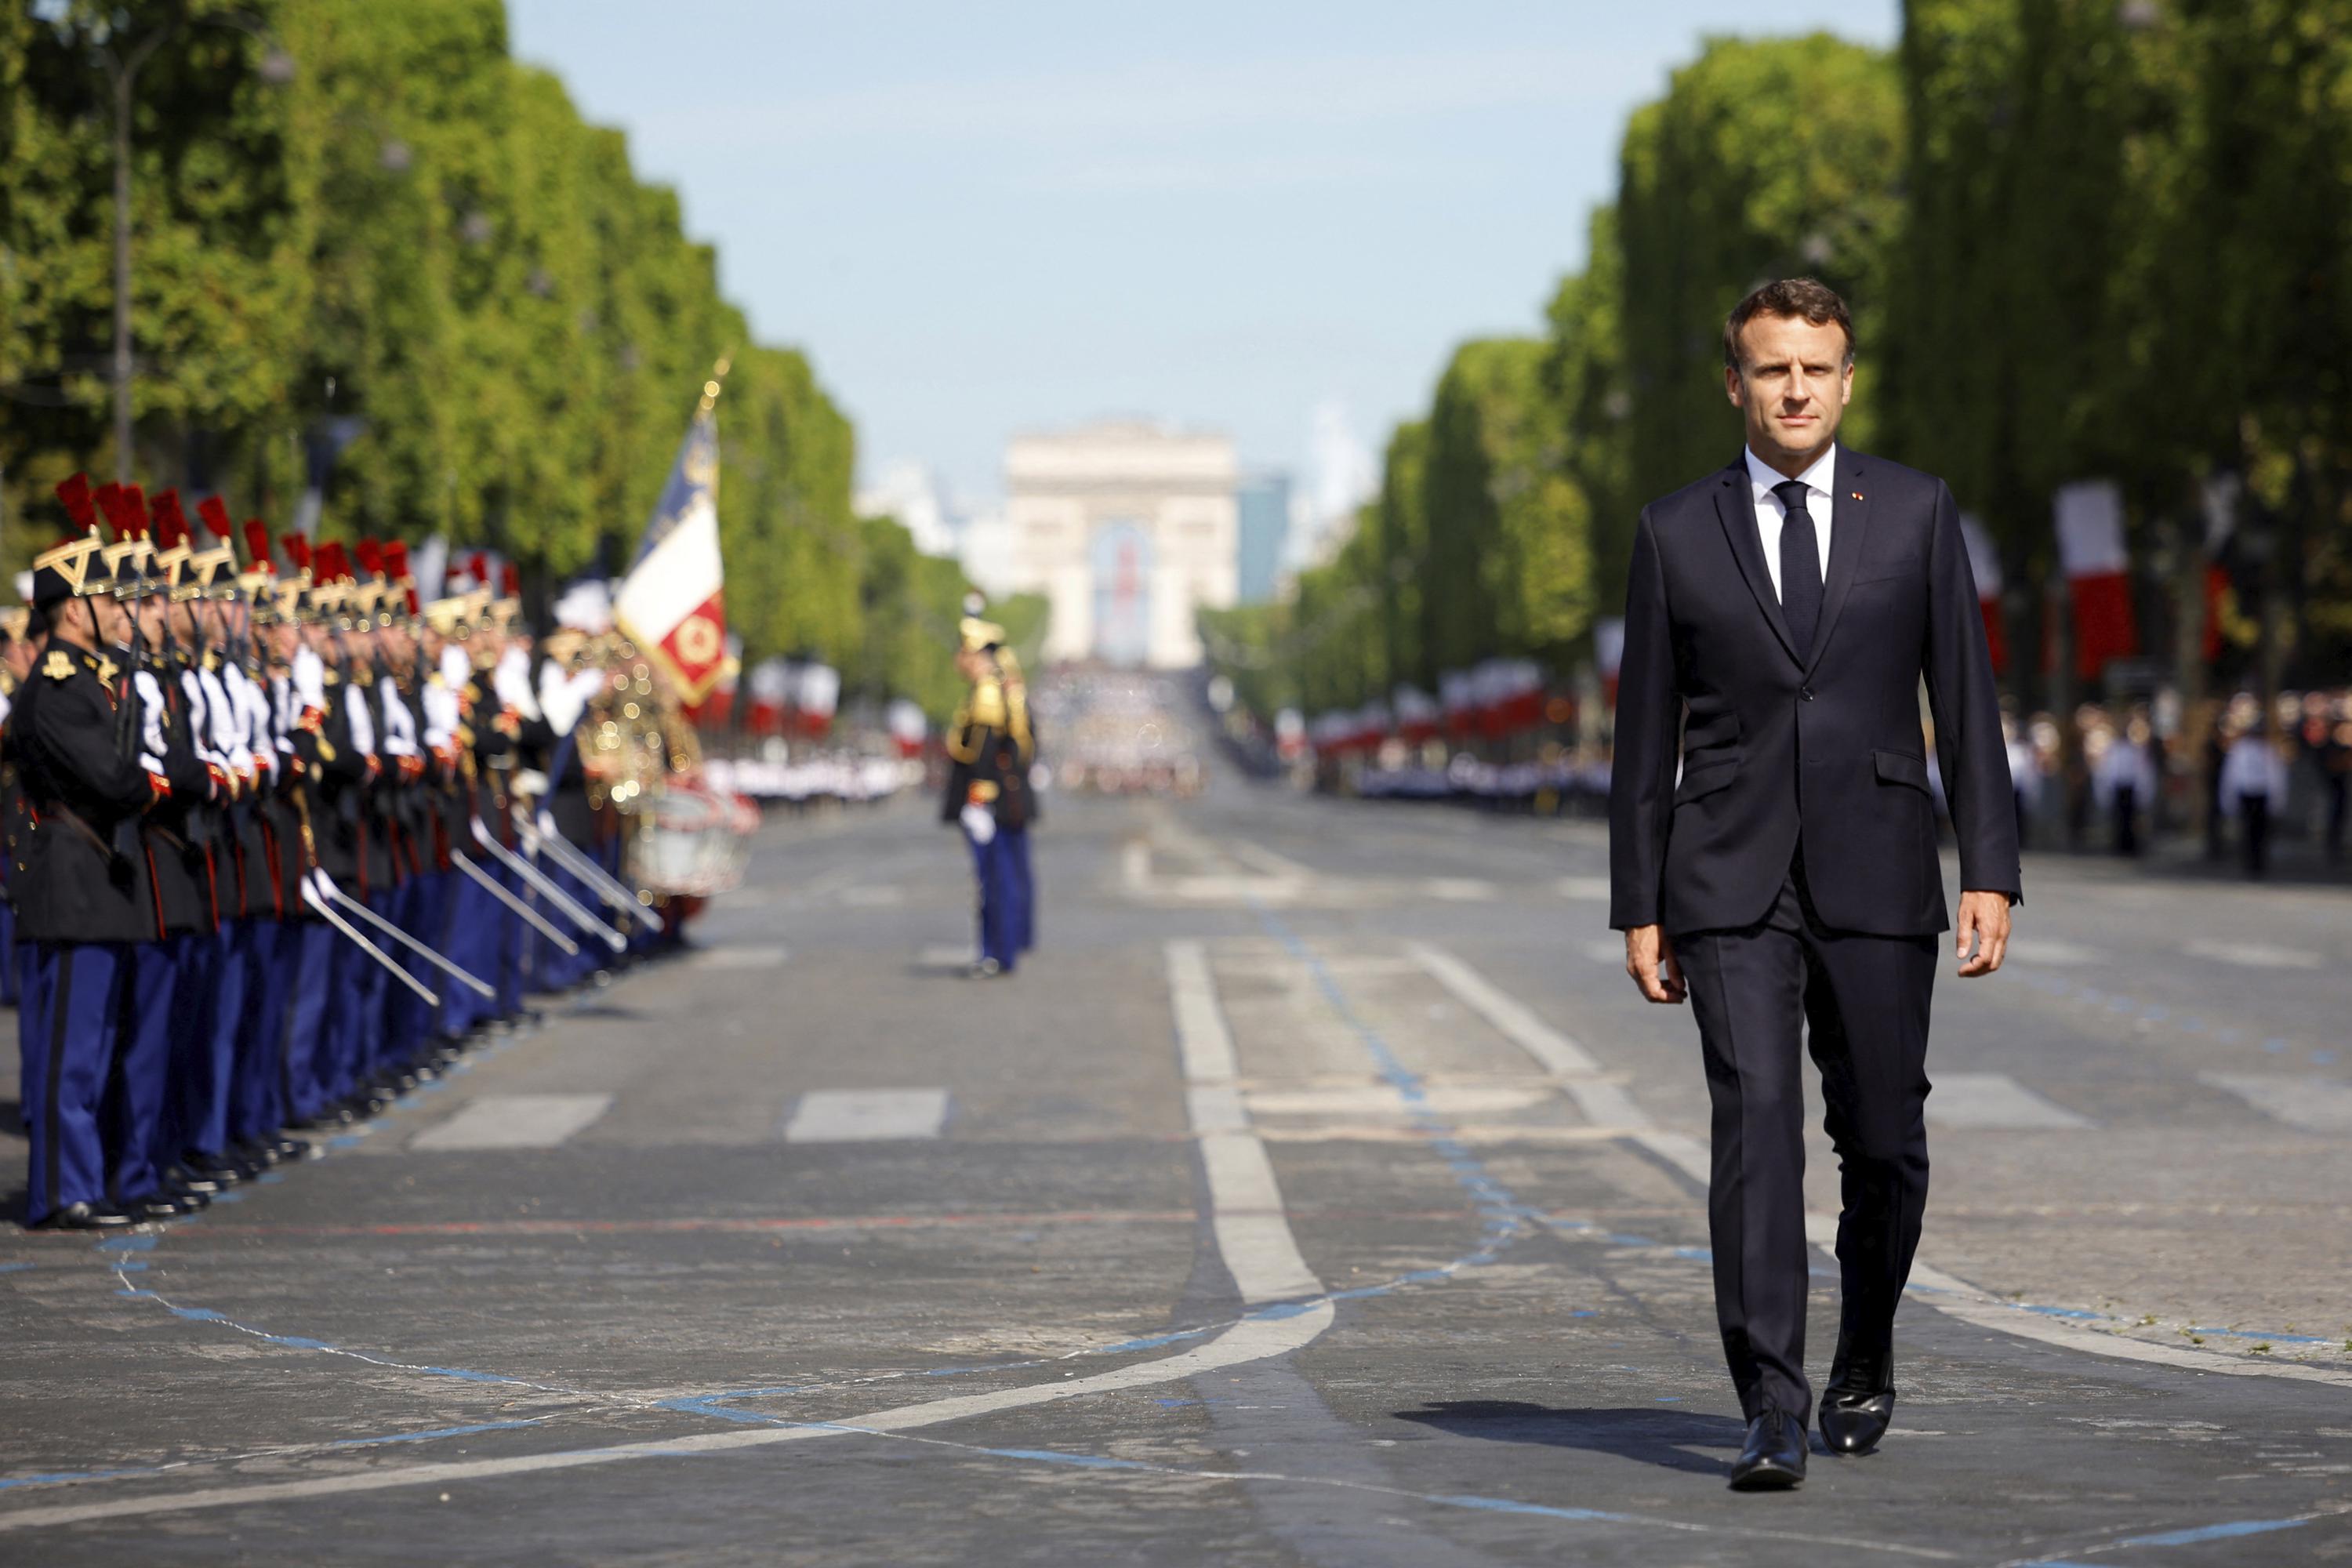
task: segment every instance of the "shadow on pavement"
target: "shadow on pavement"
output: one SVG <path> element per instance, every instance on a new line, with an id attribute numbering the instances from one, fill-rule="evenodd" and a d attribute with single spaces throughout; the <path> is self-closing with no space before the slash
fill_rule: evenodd
<path id="1" fill-rule="evenodd" d="M 1585 1449 L 1635 1460 L 1686 1473 L 1720 1478 L 1729 1455 L 1737 1453 L 1745 1436 L 1745 1424 L 1737 1417 L 1651 1407 L 1611 1408 L 1558 1408 L 1516 1401 L 1460 1401 L 1437 1403 L 1421 1409 L 1397 1412 L 1396 1418 L 1429 1426 L 1459 1436 L 1490 1441 L 1525 1443 Z M 1685 1451 L 1693 1447 L 1727 1450 L 1727 1459 L 1717 1459 Z"/>

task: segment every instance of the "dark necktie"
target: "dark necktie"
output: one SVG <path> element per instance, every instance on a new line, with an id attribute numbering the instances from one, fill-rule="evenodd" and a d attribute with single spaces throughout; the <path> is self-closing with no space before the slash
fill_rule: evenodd
<path id="1" fill-rule="evenodd" d="M 1800 480 L 1789 479 L 1773 486 L 1773 494 L 1782 502 L 1786 515 L 1780 534 L 1780 595 L 1784 617 L 1801 658 L 1811 654 L 1823 596 L 1817 536 L 1807 500 L 1809 487 Z"/>

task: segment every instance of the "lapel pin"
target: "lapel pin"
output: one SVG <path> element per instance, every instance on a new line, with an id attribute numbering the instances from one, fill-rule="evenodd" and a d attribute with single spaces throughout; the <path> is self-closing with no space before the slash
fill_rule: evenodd
<path id="1" fill-rule="evenodd" d="M 1850 492 L 1851 499 L 1859 501 L 1865 499 L 1861 491 Z"/>

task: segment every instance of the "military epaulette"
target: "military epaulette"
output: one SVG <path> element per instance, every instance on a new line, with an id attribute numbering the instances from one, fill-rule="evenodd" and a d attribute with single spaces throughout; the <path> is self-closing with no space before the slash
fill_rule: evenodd
<path id="1" fill-rule="evenodd" d="M 70 655 L 61 648 L 53 648 L 47 653 L 42 668 L 42 672 L 50 679 L 59 680 L 69 679 L 76 671 L 77 667 Z"/>
<path id="2" fill-rule="evenodd" d="M 323 682 L 328 685 L 340 685 L 344 679 L 339 670 L 329 665 L 322 671 Z"/>

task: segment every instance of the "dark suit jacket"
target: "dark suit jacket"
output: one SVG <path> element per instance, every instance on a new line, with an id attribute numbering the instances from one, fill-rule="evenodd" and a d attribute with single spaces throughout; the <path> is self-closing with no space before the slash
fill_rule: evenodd
<path id="1" fill-rule="evenodd" d="M 1744 928 L 1766 917 L 1799 852 L 1814 910 L 1831 929 L 1911 936 L 1949 929 L 1916 692 L 1925 679 L 1966 889 L 2021 894 L 2012 797 L 1987 643 L 1955 502 L 1940 479 L 1840 447 L 1823 605 L 1811 647 L 1793 646 L 1765 561 L 1744 458 L 1643 510 L 1633 553 L 1619 689 L 1611 804 L 1612 926 L 1662 924 L 1669 933 Z"/>

